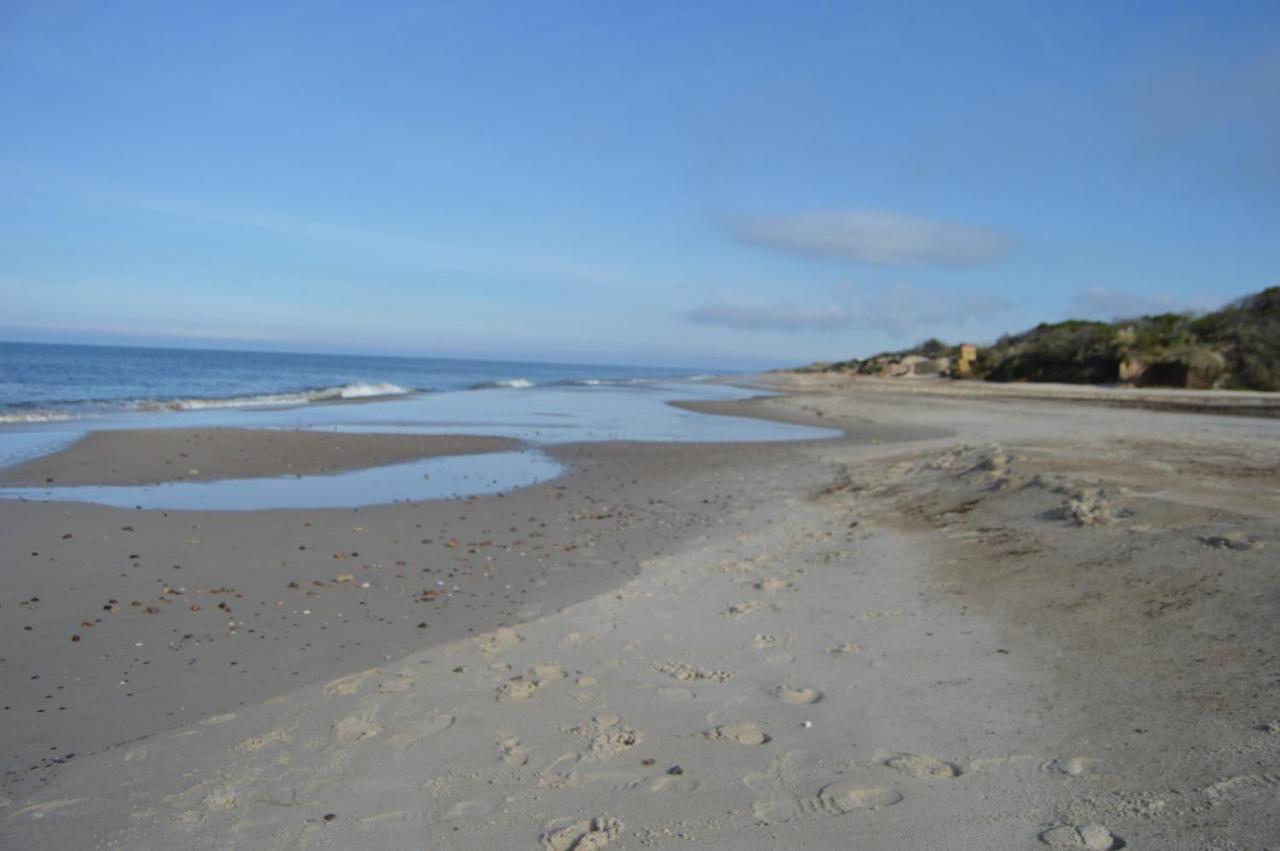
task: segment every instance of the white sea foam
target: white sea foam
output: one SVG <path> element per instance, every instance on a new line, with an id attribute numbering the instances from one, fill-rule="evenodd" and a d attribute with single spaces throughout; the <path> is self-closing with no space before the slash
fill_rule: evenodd
<path id="1" fill-rule="evenodd" d="M 64 412 L 50 411 L 28 411 L 30 412 L 0 414 L 0 423 L 34 423 L 63 421 L 73 419 L 73 415 Z"/>
<path id="2" fill-rule="evenodd" d="M 341 386 L 294 393 L 269 394 L 224 398 L 188 398 L 142 403 L 137 406 L 143 410 L 200 410 L 256 406 L 293 405 L 349 399 L 363 399 L 413 394 L 413 389 L 390 383 L 355 383 Z"/>
<path id="3" fill-rule="evenodd" d="M 343 386 L 336 389 L 340 398 L 346 399 L 365 398 L 385 396 L 405 395 L 416 392 L 412 389 L 391 383 L 357 383 Z"/>
<path id="4" fill-rule="evenodd" d="M 509 379 L 487 382 L 476 385 L 473 389 L 519 389 L 530 388 L 535 386 L 534 382 L 524 378 Z"/>

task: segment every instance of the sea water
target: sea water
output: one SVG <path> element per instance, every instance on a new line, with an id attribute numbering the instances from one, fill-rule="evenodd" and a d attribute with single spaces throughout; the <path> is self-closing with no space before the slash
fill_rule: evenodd
<path id="1" fill-rule="evenodd" d="M 170 483 L 141 486 L 51 486 L 0 489 L 0 498 L 89 501 L 121 507 L 233 510 L 350 507 L 411 500 L 463 497 L 499 492 L 553 478 L 564 471 L 543 449 L 559 443 L 598 441 L 760 442 L 830 437 L 839 432 L 754 419 L 697 414 L 668 404 L 677 400 L 740 399 L 750 391 L 702 380 L 691 370 L 425 359 L 0 344 L 0 377 L 0 408 L 11 419 L 0 423 L 0 467 L 66 447 L 90 431 L 104 429 L 233 427 L 371 433 L 470 434 L 512 437 L 527 444 L 521 451 L 440 458 L 337 474 Z"/>
<path id="2" fill-rule="evenodd" d="M 695 376 L 696 370 L 666 368 L 321 354 L 12 343 L 0 342 L 0 423 L 57 421 L 115 413 L 252 407 L 406 395 L 415 393 L 487 388 L 618 384 Z"/>

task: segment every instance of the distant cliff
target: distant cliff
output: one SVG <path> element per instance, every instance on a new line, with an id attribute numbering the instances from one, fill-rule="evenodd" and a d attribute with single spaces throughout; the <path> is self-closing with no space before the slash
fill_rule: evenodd
<path id="1" fill-rule="evenodd" d="M 1041 324 L 1023 333 L 1003 336 L 992 346 L 950 345 L 934 338 L 908 350 L 882 353 L 866 359 L 816 364 L 804 370 L 898 377 L 931 375 L 1002 382 L 1123 383 L 1139 386 L 1242 389 L 1280 391 L 1280 285 L 1236 301 L 1215 312 L 1197 316 L 1190 314 L 1160 314 L 1107 323 L 1079 320 Z"/>

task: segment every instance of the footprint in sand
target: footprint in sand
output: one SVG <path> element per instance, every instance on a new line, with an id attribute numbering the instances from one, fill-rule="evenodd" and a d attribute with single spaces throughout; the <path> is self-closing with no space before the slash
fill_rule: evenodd
<path id="1" fill-rule="evenodd" d="M 1249 774 L 1234 776 L 1214 783 L 1204 788 L 1205 795 L 1211 805 L 1215 805 L 1226 802 L 1241 802 L 1257 800 L 1261 798 L 1274 799 L 1280 796 L 1280 774 Z"/>
<path id="2" fill-rule="evenodd" d="M 593 634 L 585 634 L 577 632 L 571 632 L 562 637 L 558 645 L 564 649 L 577 649 L 597 640 L 600 636 Z"/>
<path id="3" fill-rule="evenodd" d="M 1040 767 L 1043 772 L 1061 774 L 1071 776 L 1076 776 L 1095 773 L 1095 766 L 1100 760 L 1082 757 L 1073 757 L 1069 758 L 1057 758 L 1044 763 Z"/>
<path id="4" fill-rule="evenodd" d="M 483 653 L 490 655 L 496 655 L 514 647 L 525 639 L 509 627 L 502 627 L 491 633 L 479 637 L 475 640 Z"/>
<path id="5" fill-rule="evenodd" d="M 787 580 L 779 578 L 767 578 L 752 583 L 755 589 L 767 592 L 777 592 L 794 588 L 794 584 Z"/>
<path id="6" fill-rule="evenodd" d="M 1126 847 L 1126 843 L 1102 825 L 1092 824 L 1083 826 L 1061 825 L 1049 829 L 1040 834 L 1040 841 L 1051 848 L 1084 849 L 1091 851 L 1112 851 Z"/>
<path id="7" fill-rule="evenodd" d="M 565 679 L 568 675 L 559 664 L 549 663 L 535 666 L 528 677 L 520 676 L 500 686 L 497 691 L 496 699 L 500 702 L 523 702 L 532 698 L 538 689 L 550 682 Z"/>
<path id="8" fill-rule="evenodd" d="M 492 815 L 501 808 L 499 804 L 493 801 L 477 800 L 470 800 L 456 803 L 448 811 L 445 818 L 451 821 L 459 820 L 472 821 Z"/>
<path id="9" fill-rule="evenodd" d="M 757 648 L 762 649 L 776 644 L 778 640 L 777 637 L 771 634 L 756 634 L 752 640 L 752 644 Z"/>
<path id="10" fill-rule="evenodd" d="M 278 729 L 244 740 L 235 746 L 235 750 L 239 752 L 246 752 L 259 750 L 273 744 L 279 743 L 286 744 L 292 741 L 290 734 L 284 730 Z"/>
<path id="11" fill-rule="evenodd" d="M 54 800 L 32 804 L 6 815 L 5 822 L 22 816 L 36 820 L 42 819 L 49 813 L 80 803 L 84 799 L 76 798 Z"/>
<path id="12" fill-rule="evenodd" d="M 329 696 L 349 696 L 357 694 L 361 689 L 364 680 L 369 676 L 371 672 L 364 672 L 332 680 L 324 686 L 324 693 Z"/>
<path id="13" fill-rule="evenodd" d="M 599 817 L 588 820 L 580 821 L 565 827 L 549 829 L 542 837 L 542 844 L 545 851 L 597 851 L 604 848 L 621 833 L 622 825 L 617 819 Z"/>
<path id="14" fill-rule="evenodd" d="M 812 688 L 802 687 L 794 687 L 783 684 L 774 688 L 771 693 L 782 703 L 793 705 L 809 705 L 819 702 L 822 698 L 822 693 Z"/>
<path id="15" fill-rule="evenodd" d="M 729 617 L 740 617 L 755 611 L 760 607 L 759 601 L 746 601 L 744 602 L 736 603 L 729 606 L 724 614 Z"/>
<path id="16" fill-rule="evenodd" d="M 516 680 L 502 684 L 498 689 L 496 699 L 500 702 L 506 703 L 515 702 L 524 702 L 530 700 L 541 685 L 535 681 L 521 678 Z"/>
<path id="17" fill-rule="evenodd" d="M 733 677 L 733 673 L 728 671 L 707 669 L 680 662 L 665 662 L 653 665 L 655 669 L 660 672 L 679 680 L 686 681 L 707 681 L 719 683 L 725 682 Z"/>
<path id="18" fill-rule="evenodd" d="M 590 746 L 590 755 L 597 759 L 606 759 L 615 757 L 629 750 L 640 742 L 640 734 L 634 730 L 624 729 L 600 734 L 593 739 Z"/>
<path id="19" fill-rule="evenodd" d="M 758 801 L 753 804 L 753 813 L 757 820 L 767 824 L 779 824 L 787 822 L 798 816 L 838 816 L 857 811 L 874 811 L 897 804 L 903 800 L 902 795 L 889 787 L 859 786 L 847 780 L 826 785 L 816 796 L 797 798 L 780 797 Z"/>
<path id="20" fill-rule="evenodd" d="M 399 673 L 393 678 L 380 682 L 377 687 L 378 692 L 386 694 L 391 693 L 401 693 L 409 690 L 416 684 L 411 675 L 406 673 Z"/>
<path id="21" fill-rule="evenodd" d="M 850 655 L 860 653 L 862 650 L 861 646 L 855 643 L 844 643 L 830 648 L 828 652 L 836 656 Z"/>
<path id="22" fill-rule="evenodd" d="M 509 766 L 517 767 L 526 765 L 529 759 L 529 750 L 514 736 L 509 736 L 498 741 L 502 750 L 502 761 Z"/>
<path id="23" fill-rule="evenodd" d="M 697 699 L 697 694 L 692 690 L 685 688 L 673 686 L 664 686 L 656 688 L 656 692 L 662 699 L 673 702 L 680 702 L 691 701 Z"/>
<path id="24" fill-rule="evenodd" d="M 882 760 L 884 765 L 915 777 L 955 778 L 959 776 L 964 772 L 956 765 L 931 755 L 902 753 Z"/>
<path id="25" fill-rule="evenodd" d="M 339 741 L 345 744 L 352 744 L 366 738 L 370 738 L 376 736 L 382 732 L 383 728 L 366 718 L 358 716 L 350 716 L 333 723 L 333 730 Z"/>
<path id="26" fill-rule="evenodd" d="M 650 793 L 679 792 L 687 794 L 697 791 L 701 784 L 684 776 L 664 775 L 651 779 L 646 787 Z"/>
<path id="27" fill-rule="evenodd" d="M 754 746 L 764 744 L 771 740 L 769 736 L 763 732 L 758 725 L 750 721 L 738 721 L 727 724 L 719 725 L 710 730 L 704 731 L 704 736 L 710 739 L 732 741 L 742 745 Z"/>
<path id="28" fill-rule="evenodd" d="M 841 814 L 858 810 L 875 810 L 894 805 L 902 801 L 903 796 L 895 790 L 884 787 L 857 786 L 847 780 L 826 785 L 815 799 L 820 802 L 822 811 Z"/>
<path id="29" fill-rule="evenodd" d="M 546 664 L 536 665 L 533 669 L 534 677 L 541 682 L 547 682 L 554 681 L 566 678 L 567 674 L 559 664 L 555 663 L 548 663 Z"/>
<path id="30" fill-rule="evenodd" d="M 413 725 L 414 731 L 421 735 L 429 735 L 441 732 L 451 727 L 456 718 L 451 714 L 445 713 L 436 713 L 429 716 Z"/>

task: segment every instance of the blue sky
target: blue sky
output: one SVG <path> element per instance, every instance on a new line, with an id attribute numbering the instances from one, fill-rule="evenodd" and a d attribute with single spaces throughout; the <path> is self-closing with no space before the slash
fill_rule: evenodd
<path id="1" fill-rule="evenodd" d="M 0 339 L 203 345 L 751 368 L 861 355 L 934 336 L 981 341 L 1046 320 L 1206 308 L 1280 282 L 1280 4 L 1269 2 L 662 3 L 514 2 L 109 3 L 7 0 L 0 16 Z"/>

